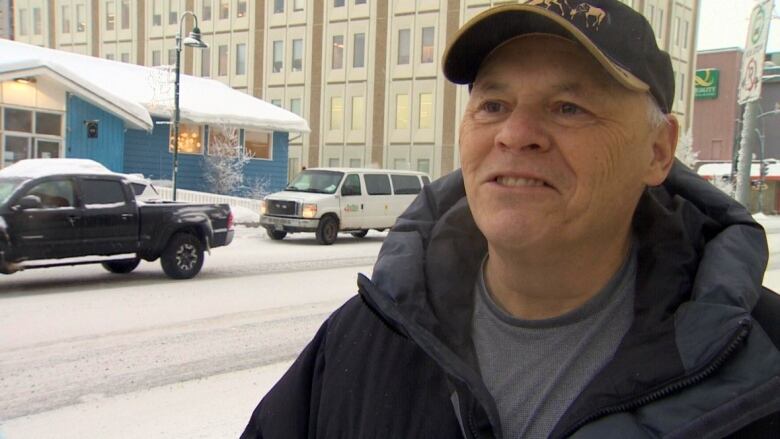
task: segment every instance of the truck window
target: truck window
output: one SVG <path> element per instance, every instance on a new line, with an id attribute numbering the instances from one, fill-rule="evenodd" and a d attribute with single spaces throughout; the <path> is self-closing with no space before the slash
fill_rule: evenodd
<path id="1" fill-rule="evenodd" d="M 415 175 L 403 175 L 393 174 L 391 177 L 393 185 L 394 193 L 398 195 L 403 194 L 417 194 L 421 191 L 421 186 L 419 178 Z"/>
<path id="2" fill-rule="evenodd" d="M 43 208 L 49 208 L 74 207 L 74 192 L 71 180 L 51 180 L 39 184 L 31 188 L 25 195 L 34 195 L 39 197 Z"/>
<path id="3" fill-rule="evenodd" d="M 112 207 L 125 204 L 126 200 L 122 184 L 118 181 L 110 180 L 88 179 L 81 182 L 83 202 L 86 208 L 97 207 L 103 208 L 108 207 Z"/>
<path id="4" fill-rule="evenodd" d="M 356 174 L 350 174 L 346 177 L 342 186 L 341 195 L 344 196 L 354 196 L 361 195 L 361 190 L 359 176 Z"/>
<path id="5" fill-rule="evenodd" d="M 389 179 L 388 175 L 384 174 L 365 174 L 364 176 L 367 192 L 370 195 L 391 195 L 391 188 Z"/>
<path id="6" fill-rule="evenodd" d="M 20 185 L 23 180 L 19 179 L 0 179 L 0 204 L 3 204 L 13 193 L 16 188 Z"/>

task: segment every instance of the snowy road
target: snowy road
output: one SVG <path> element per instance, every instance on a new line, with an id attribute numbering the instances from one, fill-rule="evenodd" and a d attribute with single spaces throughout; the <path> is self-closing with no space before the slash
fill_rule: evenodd
<path id="1" fill-rule="evenodd" d="M 332 246 L 318 246 L 311 235 L 297 235 L 280 243 L 268 240 L 261 229 L 242 228 L 231 247 L 213 250 L 199 276 L 191 281 L 167 280 L 157 263 L 144 263 L 131 275 L 111 275 L 97 265 L 28 271 L 0 278 L 0 402 L 0 439 L 35 438 L 103 438 L 148 439 L 180 437 L 211 438 L 237 437 L 261 396 L 270 388 L 331 311 L 355 293 L 356 272 L 369 273 L 384 236 L 372 231 L 364 241 L 345 236 Z M 764 283 L 780 291 L 780 217 L 760 218 L 769 233 L 770 259 Z"/>
<path id="2" fill-rule="evenodd" d="M 296 235 L 281 242 L 268 241 L 262 229 L 240 228 L 232 246 L 213 250 L 199 276 L 189 281 L 173 281 L 166 278 L 157 263 L 144 263 L 131 275 L 111 275 L 98 265 L 35 270 L 0 277 L 0 387 L 0 437 L 179 437 L 189 426 L 168 426 L 174 417 L 163 410 L 153 413 L 161 418 L 130 421 L 118 435 L 116 416 L 123 418 L 134 408 L 117 409 L 128 397 L 140 395 L 146 405 L 171 403 L 149 401 L 148 395 L 166 389 L 188 387 L 201 396 L 204 388 L 221 395 L 212 403 L 234 408 L 223 419 L 204 419 L 214 430 L 200 427 L 188 435 L 198 437 L 223 437 L 237 434 L 257 401 L 333 310 L 356 292 L 356 273 L 369 273 L 385 235 L 373 231 L 363 240 L 345 236 L 332 246 L 318 246 L 311 235 Z M 53 419 L 66 413 L 84 420 L 51 430 Z M 266 370 L 273 370 L 272 376 L 259 382 Z M 232 374 L 246 385 L 237 385 L 235 380 L 227 379 Z M 89 422 L 89 415 L 97 413 L 99 418 Z M 119 410 L 112 418 L 105 410 Z M 234 401 L 237 393 L 243 397 L 240 403 Z"/>

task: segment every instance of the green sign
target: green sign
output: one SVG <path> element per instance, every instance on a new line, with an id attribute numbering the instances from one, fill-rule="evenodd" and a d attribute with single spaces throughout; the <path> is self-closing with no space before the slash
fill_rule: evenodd
<path id="1" fill-rule="evenodd" d="M 695 77 L 695 99 L 715 99 L 718 97 L 719 81 L 719 69 L 704 69 L 702 70 L 697 70 Z"/>

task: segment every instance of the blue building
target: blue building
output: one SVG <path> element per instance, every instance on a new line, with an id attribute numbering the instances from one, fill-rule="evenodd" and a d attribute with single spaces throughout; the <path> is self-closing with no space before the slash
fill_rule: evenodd
<path id="1" fill-rule="evenodd" d="M 153 180 L 171 180 L 173 173 L 173 72 L 166 68 L 151 68 L 43 48 L 0 39 L 0 134 L 0 168 L 25 158 L 61 157 L 94 159 L 115 172 L 140 173 Z M 238 195 L 254 182 L 263 182 L 270 191 L 281 189 L 288 182 L 288 141 L 290 136 L 310 131 L 307 122 L 293 113 L 209 79 L 182 75 L 180 85 L 179 166 L 176 178 L 178 188 L 205 191 L 213 189 L 208 178 L 215 162 L 228 163 L 241 157 L 244 184 L 225 191 Z"/>

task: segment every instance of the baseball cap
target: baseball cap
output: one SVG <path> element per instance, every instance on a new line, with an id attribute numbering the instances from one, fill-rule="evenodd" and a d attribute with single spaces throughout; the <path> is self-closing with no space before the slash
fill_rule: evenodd
<path id="1" fill-rule="evenodd" d="M 444 75 L 451 81 L 458 84 L 470 84 L 474 82 L 481 64 L 494 49 L 509 40 L 522 35 L 538 33 L 558 35 L 578 42 L 622 85 L 631 90 L 650 93 L 665 113 L 670 113 L 674 95 L 674 74 L 669 54 L 658 48 L 652 27 L 641 14 L 617 0 L 527 0 L 522 4 L 507 4 L 489 9 L 477 15 L 460 28 L 446 48 L 442 61 Z"/>

